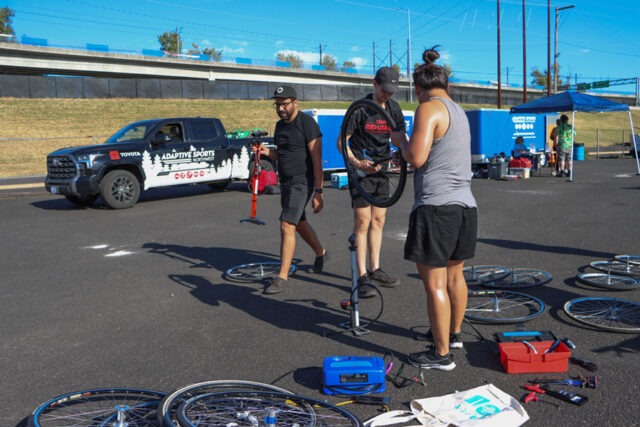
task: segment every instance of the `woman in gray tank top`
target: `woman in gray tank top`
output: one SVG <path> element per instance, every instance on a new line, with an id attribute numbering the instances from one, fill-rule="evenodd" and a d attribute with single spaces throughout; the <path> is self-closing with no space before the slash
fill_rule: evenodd
<path id="1" fill-rule="evenodd" d="M 419 367 L 449 371 L 456 368 L 449 348 L 462 348 L 461 329 L 467 302 L 468 289 L 463 274 L 464 260 L 474 257 L 477 234 L 477 206 L 471 190 L 471 157 L 469 124 L 465 112 L 448 96 L 448 79 L 444 68 L 433 62 L 440 57 L 434 46 L 423 53 L 424 63 L 416 68 L 413 74 L 415 89 L 419 104 L 415 114 L 412 132 L 409 140 L 400 132 L 393 132 L 392 143 L 400 149 L 404 158 L 414 169 L 414 203 L 411 214 L 404 253 L 405 259 L 415 262 L 427 295 L 427 311 L 431 328 L 425 337 L 435 343 L 431 350 L 410 354 L 407 361 Z"/>

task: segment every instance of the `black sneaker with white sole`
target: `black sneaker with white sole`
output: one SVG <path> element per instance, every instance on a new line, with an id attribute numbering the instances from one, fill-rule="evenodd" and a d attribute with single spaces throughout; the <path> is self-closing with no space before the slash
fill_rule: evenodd
<path id="1" fill-rule="evenodd" d="M 463 344 L 461 336 L 461 333 L 450 333 L 449 340 L 449 349 L 459 349 L 463 348 Z M 428 341 L 433 343 L 433 334 L 431 329 L 429 329 L 426 334 L 423 335 L 420 339 Z"/>
<path id="2" fill-rule="evenodd" d="M 447 371 L 453 370 L 456 366 L 450 353 L 442 356 L 437 353 L 435 347 L 434 347 L 429 350 L 415 353 L 410 353 L 408 357 L 408 362 L 414 366 L 426 369 L 431 369 Z"/>
<path id="3" fill-rule="evenodd" d="M 373 284 L 384 287 L 391 288 L 398 286 L 400 284 L 400 280 L 390 275 L 386 272 L 380 268 L 375 270 L 366 272 L 369 279 Z"/>

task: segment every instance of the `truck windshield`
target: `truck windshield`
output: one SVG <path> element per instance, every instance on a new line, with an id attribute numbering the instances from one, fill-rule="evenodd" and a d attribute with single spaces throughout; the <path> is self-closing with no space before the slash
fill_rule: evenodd
<path id="1" fill-rule="evenodd" d="M 107 139 L 106 144 L 122 143 L 131 142 L 138 142 L 143 139 L 149 127 L 147 124 L 141 123 L 133 123 L 121 129 L 113 135 Z"/>

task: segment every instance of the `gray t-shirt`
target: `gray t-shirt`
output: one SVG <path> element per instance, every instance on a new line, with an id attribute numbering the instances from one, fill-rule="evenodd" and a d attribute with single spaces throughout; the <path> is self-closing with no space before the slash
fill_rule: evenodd
<path id="1" fill-rule="evenodd" d="M 445 104 L 449 114 L 450 122 L 448 129 L 443 137 L 433 141 L 427 162 L 414 172 L 414 195 L 415 201 L 412 209 L 425 205 L 441 206 L 454 204 L 472 208 L 477 206 L 476 201 L 471 191 L 471 181 L 472 177 L 471 164 L 471 140 L 469 124 L 466 114 L 460 106 L 449 100 L 438 97 L 434 97 Z"/>

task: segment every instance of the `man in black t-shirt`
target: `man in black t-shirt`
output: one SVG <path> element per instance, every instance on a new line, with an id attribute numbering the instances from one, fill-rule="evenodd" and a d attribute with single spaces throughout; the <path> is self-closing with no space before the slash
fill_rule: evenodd
<path id="1" fill-rule="evenodd" d="M 380 169 L 381 165 L 375 165 L 376 161 L 386 158 L 390 155 L 390 145 L 389 141 L 391 130 L 383 116 L 375 110 L 362 109 L 357 111 L 346 125 L 346 138 L 349 142 L 348 154 L 350 162 L 358 171 L 360 185 L 376 197 L 389 195 L 388 183 L 373 174 Z M 386 287 L 395 287 L 401 282 L 380 268 L 380 256 L 383 229 L 386 218 L 386 208 L 377 207 L 370 204 L 350 182 L 350 191 L 354 213 L 354 231 L 357 245 L 356 256 L 358 271 L 358 293 L 361 298 L 374 297 L 376 293 L 370 283 Z M 398 89 L 399 73 L 391 67 L 383 67 L 378 70 L 373 81 L 374 92 L 369 94 L 365 98 L 373 101 L 383 107 L 390 115 L 398 126 L 397 131 L 406 132 L 404 116 L 398 103 L 391 98 Z M 341 152 L 341 140 L 339 136 L 338 148 Z M 367 268 L 367 254 L 369 258 L 369 268 Z"/>
<path id="2" fill-rule="evenodd" d="M 281 188 L 281 205 L 282 209 L 280 217 L 281 245 L 280 249 L 281 265 L 279 274 L 265 290 L 265 294 L 275 294 L 284 291 L 289 283 L 289 273 L 295 250 L 297 232 L 312 249 L 316 256 L 312 270 L 317 273 L 322 272 L 325 263 L 328 259 L 328 253 L 320 242 L 315 231 L 306 219 L 305 209 L 310 199 L 314 213 L 319 213 L 323 207 L 322 133 L 314 119 L 298 110 L 298 102 L 295 88 L 288 86 L 279 86 L 272 97 L 276 111 L 280 119 L 276 124 L 274 135 L 276 150 L 261 146 L 261 155 L 267 156 L 278 163 L 278 171 Z"/>

